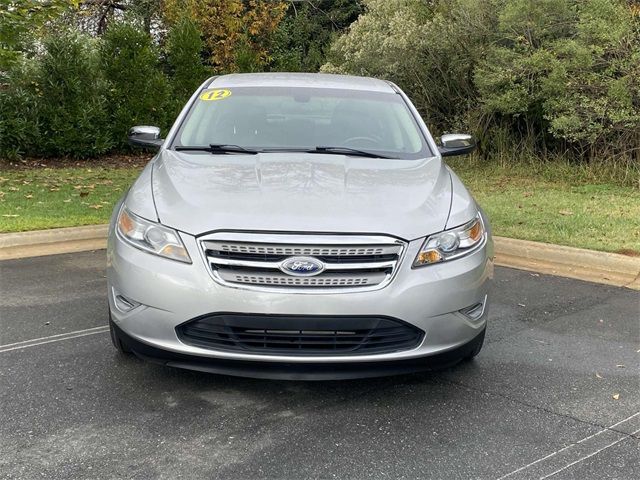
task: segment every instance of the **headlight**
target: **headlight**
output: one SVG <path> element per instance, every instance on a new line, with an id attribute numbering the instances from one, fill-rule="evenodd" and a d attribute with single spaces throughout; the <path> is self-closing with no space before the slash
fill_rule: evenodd
<path id="1" fill-rule="evenodd" d="M 425 241 L 413 264 L 414 267 L 418 267 L 441 262 L 461 257 L 477 249 L 483 244 L 486 237 L 485 228 L 479 213 L 476 218 L 463 226 L 432 235 Z"/>
<path id="2" fill-rule="evenodd" d="M 175 230 L 137 216 L 123 207 L 119 214 L 117 224 L 117 229 L 122 239 L 134 246 L 147 252 L 171 259 L 187 263 L 191 263 L 191 259 L 178 234 Z"/>

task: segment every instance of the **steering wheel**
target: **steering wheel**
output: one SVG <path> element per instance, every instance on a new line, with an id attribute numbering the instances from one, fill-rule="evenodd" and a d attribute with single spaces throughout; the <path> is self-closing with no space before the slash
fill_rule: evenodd
<path id="1" fill-rule="evenodd" d="M 371 144 L 373 144 L 373 146 L 379 146 L 380 144 L 380 140 L 381 139 L 372 137 L 364 136 L 355 136 L 346 139 L 342 141 L 343 146 L 348 146 L 348 144 L 356 142 L 367 142 Z"/>

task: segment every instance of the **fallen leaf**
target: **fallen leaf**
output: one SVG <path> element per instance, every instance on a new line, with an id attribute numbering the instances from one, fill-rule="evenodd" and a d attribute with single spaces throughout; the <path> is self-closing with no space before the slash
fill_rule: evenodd
<path id="1" fill-rule="evenodd" d="M 565 216 L 569 216 L 575 214 L 572 211 L 568 210 L 560 210 L 558 213 L 561 215 Z"/>
<path id="2" fill-rule="evenodd" d="M 83 191 L 81 192 L 80 193 L 80 197 L 85 197 L 89 195 L 89 192 L 87 191 Z"/>
<path id="3" fill-rule="evenodd" d="M 64 203 L 68 203 L 71 202 L 71 199 L 67 199 L 63 200 Z"/>
<path id="4" fill-rule="evenodd" d="M 620 394 L 618 393 L 614 393 L 612 396 L 612 397 L 614 400 L 618 400 L 620 396 Z"/>
<path id="5" fill-rule="evenodd" d="M 33 198 L 33 195 L 32 194 L 30 194 L 23 196 L 27 199 L 29 199 Z"/>

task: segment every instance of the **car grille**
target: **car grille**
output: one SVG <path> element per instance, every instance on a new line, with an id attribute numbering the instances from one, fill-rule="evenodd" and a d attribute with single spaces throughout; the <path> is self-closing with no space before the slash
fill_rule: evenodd
<path id="1" fill-rule="evenodd" d="M 255 315 L 241 314 L 212 314 L 184 323 L 176 328 L 178 336 L 183 343 L 202 348 L 260 354 L 307 355 L 355 355 L 387 353 L 414 348 L 419 345 L 424 335 L 423 331 L 404 322 L 395 319 L 383 317 Z"/>
<path id="2" fill-rule="evenodd" d="M 378 236 L 356 237 L 334 236 L 274 235 L 220 233 L 200 240 L 208 264 L 215 278 L 222 283 L 240 287 L 254 288 L 297 289 L 306 291 L 344 288 L 353 289 L 379 288 L 390 281 L 400 261 L 405 244 L 393 238 Z M 299 276 L 283 270 L 281 264 L 295 257 L 311 258 L 322 263 L 324 269 L 316 275 Z"/>

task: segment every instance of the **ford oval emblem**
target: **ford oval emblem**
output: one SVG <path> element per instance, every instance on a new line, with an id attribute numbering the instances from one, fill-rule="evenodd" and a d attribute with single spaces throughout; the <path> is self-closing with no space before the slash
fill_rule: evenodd
<path id="1" fill-rule="evenodd" d="M 280 263 L 280 270 L 288 275 L 297 276 L 312 276 L 320 274 L 324 270 L 325 266 L 320 260 L 310 257 L 291 257 Z"/>

